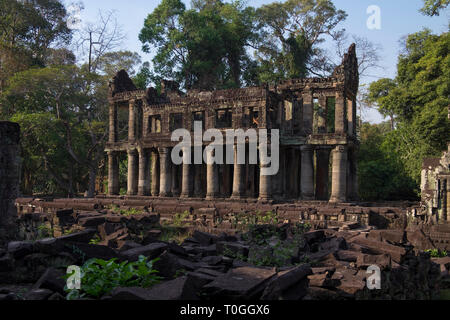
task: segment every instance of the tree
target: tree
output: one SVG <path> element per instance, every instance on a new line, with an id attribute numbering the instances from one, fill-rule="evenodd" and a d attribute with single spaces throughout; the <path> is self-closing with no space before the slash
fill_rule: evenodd
<path id="1" fill-rule="evenodd" d="M 325 41 L 325 35 L 337 40 L 342 33 L 342 30 L 336 30 L 337 26 L 346 19 L 346 13 L 341 10 L 337 10 L 330 0 L 289 0 L 283 3 L 276 2 L 263 6 L 256 11 L 259 23 L 258 28 L 260 32 L 260 41 L 256 53 L 257 60 L 261 69 L 259 77 L 261 82 L 274 82 L 281 79 L 306 77 L 310 73 L 321 76 L 324 72 L 329 73 L 333 71 L 333 66 L 329 63 L 319 45 Z"/>
<path id="2" fill-rule="evenodd" d="M 450 139 L 450 125 L 448 121 L 448 113 L 450 90 L 448 79 L 450 79 L 450 36 L 448 32 L 436 36 L 426 29 L 422 31 L 408 36 L 405 42 L 403 53 L 399 57 L 396 79 L 381 79 L 370 86 L 369 99 L 377 104 L 381 112 L 395 120 L 397 126 L 390 136 L 392 151 L 398 154 L 409 177 L 413 178 L 416 183 L 420 183 L 420 168 L 424 157 L 440 156 L 441 152 L 446 149 L 447 143 Z"/>
<path id="3" fill-rule="evenodd" d="M 80 56 L 86 60 L 89 72 L 95 73 L 104 55 L 114 51 L 122 45 L 125 36 L 121 27 L 118 23 L 114 10 L 105 12 L 99 11 L 96 23 L 85 24 L 83 28 L 77 31 L 75 43 L 77 49 Z"/>
<path id="4" fill-rule="evenodd" d="M 450 0 L 424 0 L 424 6 L 420 11 L 425 14 L 431 16 L 439 16 L 441 10 L 447 8 L 450 3 Z"/>
<path id="5" fill-rule="evenodd" d="M 246 47 L 253 37 L 253 8 L 244 6 L 241 1 L 234 1 L 230 3 L 225 3 L 219 0 L 199 0 L 193 2 L 193 8 L 188 11 L 180 0 L 163 0 L 159 6 L 148 16 L 138 38 L 143 44 L 143 52 L 149 52 L 155 47 L 156 54 L 153 60 L 154 72 L 157 77 L 176 80 L 186 88 L 214 89 L 240 86 L 243 79 L 242 69 L 247 63 L 248 59 Z"/>
<path id="6" fill-rule="evenodd" d="M 400 156 L 395 150 L 395 138 L 397 135 L 390 130 L 390 124 L 385 122 L 380 124 L 363 123 L 361 130 L 361 145 L 359 154 L 358 169 L 359 193 L 361 199 L 368 201 L 391 200 L 417 200 L 417 196 L 419 192 L 418 186 L 412 178 L 407 174 Z"/>
<path id="7" fill-rule="evenodd" d="M 71 65 L 69 66 L 56 66 L 37 69 L 31 69 L 18 73 L 10 80 L 10 84 L 5 92 L 3 105 L 9 106 L 5 113 L 10 114 L 10 118 L 20 123 L 27 134 L 24 140 L 25 153 L 36 162 L 28 162 L 24 168 L 26 177 L 34 173 L 26 171 L 44 167 L 49 172 L 55 184 L 67 192 L 69 196 L 75 195 L 74 184 L 89 185 L 89 192 L 95 193 L 95 180 L 99 162 L 104 156 L 103 148 L 107 133 L 106 119 L 108 114 L 103 106 L 107 98 L 107 85 L 103 78 L 97 75 L 89 73 L 84 69 Z M 81 177 L 74 173 L 76 165 L 81 172 Z M 84 183 L 85 177 L 86 167 L 88 172 L 88 183 Z"/>
<path id="8" fill-rule="evenodd" d="M 64 45 L 70 42 L 72 34 L 66 24 L 67 13 L 63 4 L 58 0 L 40 0 L 28 1 L 0 0 L 0 93 L 7 84 L 7 80 L 16 72 L 24 70 L 32 66 L 44 66 L 48 55 L 53 45 Z"/>

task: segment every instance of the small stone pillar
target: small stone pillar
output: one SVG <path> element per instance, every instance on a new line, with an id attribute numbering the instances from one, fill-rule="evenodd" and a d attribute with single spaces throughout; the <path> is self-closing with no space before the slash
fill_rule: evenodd
<path id="1" fill-rule="evenodd" d="M 110 103 L 109 112 L 109 143 L 113 143 L 117 142 L 117 107 L 116 103 Z"/>
<path id="2" fill-rule="evenodd" d="M 346 125 L 345 124 L 346 119 L 345 115 L 346 115 L 345 105 L 346 105 L 345 101 L 345 97 L 343 93 L 338 91 L 339 92 L 336 92 L 335 115 L 335 133 L 338 134 L 346 134 L 345 129 Z"/>
<path id="3" fill-rule="evenodd" d="M 19 152 L 20 130 L 20 126 L 16 123 L 0 121 L 0 241 L 3 240 L 7 241 L 15 238 L 17 229 L 15 223 L 17 216 L 17 211 L 15 205 L 15 201 L 19 195 L 19 187 L 20 165 Z"/>
<path id="4" fill-rule="evenodd" d="M 119 195 L 120 192 L 119 187 L 119 163 L 118 156 L 117 152 L 112 151 L 108 151 L 108 195 L 112 196 L 117 195 Z"/>
<path id="5" fill-rule="evenodd" d="M 136 101 L 134 100 L 130 100 L 129 103 L 129 114 L 128 139 L 130 142 L 134 142 L 136 137 Z"/>
<path id="6" fill-rule="evenodd" d="M 314 200 L 314 177 L 313 154 L 313 146 L 302 146 L 301 149 L 301 200 Z"/>
<path id="7" fill-rule="evenodd" d="M 270 168 L 270 162 L 269 164 L 266 158 L 265 160 L 266 154 L 267 153 L 269 153 L 270 147 L 271 146 L 264 145 L 260 145 L 260 150 L 259 148 L 260 156 L 260 174 L 259 199 L 261 201 L 268 200 L 272 199 L 272 188 L 271 181 L 272 176 L 270 175 L 264 175 L 263 173 L 263 169 L 266 168 Z"/>
<path id="8" fill-rule="evenodd" d="M 150 183 L 149 178 L 150 180 L 149 171 L 149 166 L 148 155 L 146 151 L 142 149 L 140 150 L 139 151 L 139 174 L 138 195 L 141 196 L 146 196 L 150 195 Z"/>
<path id="9" fill-rule="evenodd" d="M 316 200 L 328 200 L 329 196 L 328 183 L 329 185 L 329 162 L 331 149 L 327 148 L 320 148 L 316 150 L 317 163 L 316 174 Z"/>
<path id="10" fill-rule="evenodd" d="M 346 195 L 347 189 L 347 147 L 343 146 L 338 146 L 332 152 L 333 156 L 332 175 L 332 192 L 330 202 L 345 202 L 347 199 Z"/>
<path id="11" fill-rule="evenodd" d="M 183 154 L 182 175 L 182 185 L 181 198 L 187 198 L 191 197 L 192 193 L 193 186 L 192 175 L 191 169 L 193 165 L 188 163 L 183 163 L 186 162 L 191 162 L 189 158 L 190 152 L 191 151 L 187 148 L 183 148 Z"/>
<path id="12" fill-rule="evenodd" d="M 137 195 L 138 191 L 139 169 L 139 163 L 138 152 L 135 150 L 129 150 L 128 153 L 128 181 L 127 186 L 128 190 L 127 195 L 131 196 L 136 195 Z"/>
<path id="13" fill-rule="evenodd" d="M 151 195 L 155 197 L 159 196 L 160 188 L 160 173 L 159 156 L 157 151 L 153 150 L 151 153 L 151 172 L 152 176 L 151 181 Z"/>
<path id="14" fill-rule="evenodd" d="M 303 123 L 304 133 L 307 135 L 311 134 L 313 130 L 313 116 L 314 112 L 313 107 L 313 93 L 310 91 L 305 90 L 302 96 L 303 102 Z"/>
<path id="15" fill-rule="evenodd" d="M 207 152 L 207 160 L 208 158 L 207 165 L 207 192 L 206 199 L 209 199 L 208 200 L 217 198 L 219 195 L 219 185 L 218 168 L 217 164 L 213 163 L 211 163 L 213 158 L 213 154 L 214 150 L 210 150 L 208 151 Z"/>
<path id="16" fill-rule="evenodd" d="M 171 162 L 169 148 L 159 148 L 160 162 L 160 194 L 159 192 L 160 197 L 169 197 L 172 195 L 171 192 L 171 184 L 172 180 L 171 173 L 172 173 L 171 168 Z"/>
<path id="17" fill-rule="evenodd" d="M 244 164 L 239 164 L 238 161 L 238 147 L 234 145 L 234 164 L 233 185 L 233 189 L 232 198 L 235 199 L 241 199 L 244 195 L 244 177 L 243 172 L 245 168 L 244 169 Z M 245 145 L 243 149 L 245 152 Z"/>

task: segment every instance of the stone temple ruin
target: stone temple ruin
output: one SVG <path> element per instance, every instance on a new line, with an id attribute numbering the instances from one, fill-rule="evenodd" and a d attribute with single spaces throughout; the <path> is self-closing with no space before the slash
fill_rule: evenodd
<path id="1" fill-rule="evenodd" d="M 124 70 L 119 71 L 110 86 L 110 106 L 109 141 L 106 148 L 109 160 L 108 195 L 113 196 L 119 195 L 122 186 L 119 182 L 119 158 L 128 156 L 128 182 L 126 187 L 128 196 L 142 196 L 188 198 L 250 198 L 284 200 L 329 200 L 333 202 L 344 202 L 357 199 L 357 176 L 356 95 L 359 83 L 355 45 L 352 45 L 341 64 L 330 77 L 287 80 L 276 85 L 206 92 L 191 89 L 185 94 L 180 91 L 176 82 L 163 81 L 160 95 L 154 88 L 138 91 Z M 171 142 L 171 134 L 174 130 L 182 128 L 193 131 L 193 121 L 202 121 L 204 129 L 216 128 L 224 132 L 228 129 L 280 129 L 280 170 L 276 176 L 259 175 L 260 165 L 247 164 L 173 165 L 171 159 L 171 150 L 178 142 Z"/>
<path id="2" fill-rule="evenodd" d="M 450 141 L 448 144 L 448 151 L 444 152 L 442 158 L 426 158 L 423 163 L 422 170 L 422 181 L 421 185 L 422 195 L 422 203 L 425 204 L 427 212 L 425 213 L 436 223 L 444 222 L 446 221 L 450 222 Z"/>

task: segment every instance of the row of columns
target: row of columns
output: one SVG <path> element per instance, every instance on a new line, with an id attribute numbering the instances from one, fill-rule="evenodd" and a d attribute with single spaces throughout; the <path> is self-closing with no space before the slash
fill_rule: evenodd
<path id="1" fill-rule="evenodd" d="M 317 148 L 316 153 L 316 173 L 314 169 L 314 155 L 315 149 L 311 146 L 301 146 L 300 151 L 300 163 L 293 161 L 294 157 L 291 158 L 289 167 L 300 171 L 299 195 L 302 200 L 328 200 L 329 165 L 330 155 L 332 156 L 332 165 L 331 202 L 344 202 L 348 200 L 356 200 L 357 196 L 356 161 L 356 153 L 345 146 L 338 146 L 333 149 L 329 148 Z M 143 150 L 128 150 L 128 195 L 172 197 L 177 186 L 177 167 L 171 165 L 171 153 L 169 148 L 159 148 L 150 152 Z M 273 193 L 277 193 L 283 196 L 293 184 L 298 184 L 295 172 L 283 172 L 281 168 L 279 173 L 274 176 L 259 175 L 259 200 L 267 200 L 273 198 Z M 202 165 L 181 164 L 181 190 L 178 190 L 181 198 L 202 197 Z M 244 179 L 245 165 L 237 163 L 237 146 L 234 147 L 235 157 L 231 199 L 239 199 L 244 198 L 247 192 Z M 219 177 L 219 168 L 217 164 L 206 164 L 206 199 L 212 199 L 220 197 Z M 118 152 L 109 152 L 109 195 L 115 195 L 119 194 Z M 281 175 L 285 176 L 286 182 L 284 186 L 280 186 L 278 181 Z M 212 162 L 213 152 L 207 152 L 208 163 Z M 283 159 L 288 155 L 284 154 Z M 265 168 L 261 163 L 260 167 Z"/>

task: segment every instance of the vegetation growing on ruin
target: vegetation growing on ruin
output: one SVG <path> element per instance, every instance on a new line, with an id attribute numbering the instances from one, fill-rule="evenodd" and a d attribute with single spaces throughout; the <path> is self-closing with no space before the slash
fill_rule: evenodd
<path id="1" fill-rule="evenodd" d="M 445 250 L 441 250 L 434 248 L 436 249 L 430 249 L 425 251 L 425 252 L 429 253 L 432 258 L 441 258 L 446 257 L 448 256 L 448 252 Z"/>
<path id="2" fill-rule="evenodd" d="M 86 262 L 81 268 L 81 281 L 82 285 L 80 290 L 64 288 L 68 292 L 66 300 L 77 300 L 87 298 L 99 298 L 106 294 L 110 293 L 114 289 L 118 287 L 137 287 L 148 288 L 158 283 L 162 279 L 156 275 L 157 271 L 153 269 L 153 264 L 157 259 L 150 261 L 145 256 L 140 256 L 138 261 L 132 262 L 125 261 L 120 263 L 116 262 L 117 258 L 106 261 L 101 259 L 92 259 Z M 67 281 L 74 273 L 64 276 Z"/>

